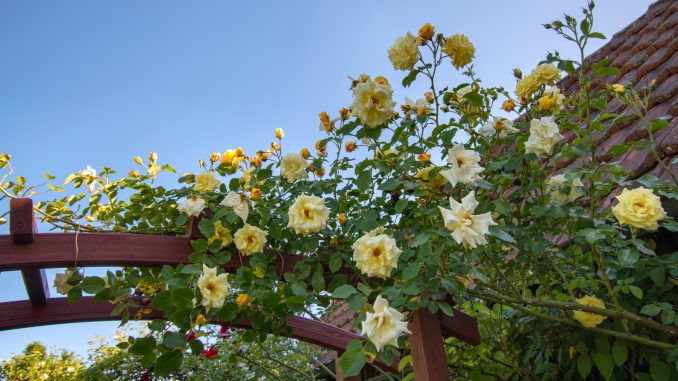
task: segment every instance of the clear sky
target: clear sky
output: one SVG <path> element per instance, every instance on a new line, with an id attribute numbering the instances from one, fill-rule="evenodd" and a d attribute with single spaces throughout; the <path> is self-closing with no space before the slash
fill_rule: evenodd
<path id="1" fill-rule="evenodd" d="M 549 51 L 558 50 L 565 57 L 575 57 L 575 48 L 540 26 L 567 12 L 578 17 L 585 1 L 331 1 L 131 1 L 81 1 L 0 1 L 0 152 L 12 154 L 15 171 L 36 184 L 47 171 L 61 179 L 87 166 L 108 166 L 125 173 L 134 168 L 132 157 L 154 151 L 180 173 L 198 171 L 197 159 L 208 158 L 211 152 L 242 146 L 247 153 L 266 148 L 274 138 L 274 128 L 283 128 L 286 136 L 283 152 L 310 146 L 321 136 L 317 129 L 319 111 L 328 111 L 332 117 L 351 102 L 348 77 L 364 73 L 385 76 L 398 85 L 404 75 L 392 69 L 386 52 L 396 38 L 430 21 L 443 34 L 465 33 L 476 46 L 475 70 L 487 86 L 501 86 L 514 90 L 513 67 L 529 72 Z M 116 323 L 86 323 L 0 332 L 0 359 L 22 350 L 32 339 L 85 354 L 88 340 L 96 334 L 112 338 Z M 609 37 L 645 12 L 651 0 L 602 0 L 597 2 L 595 28 Z M 19 272 L 0 272 L 0 302 L 26 298 Z M 425 89 L 416 85 L 406 90 L 394 85 L 396 101 L 421 98 Z M 460 77 L 451 67 L 444 79 L 458 85 Z M 176 177 L 164 175 L 164 184 L 175 184 Z M 589 53 L 604 43 L 596 40 Z M 7 234 L 7 225 L 0 226 L 0 234 Z M 57 271 L 50 270 L 50 282 Z"/>

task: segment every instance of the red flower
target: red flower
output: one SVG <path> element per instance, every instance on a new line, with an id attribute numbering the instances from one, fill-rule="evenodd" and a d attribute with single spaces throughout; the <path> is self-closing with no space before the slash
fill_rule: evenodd
<path id="1" fill-rule="evenodd" d="M 186 334 L 186 339 L 189 341 L 195 340 L 196 338 L 195 332 L 194 331 L 190 331 L 190 332 Z"/>
<path id="2" fill-rule="evenodd" d="M 219 354 L 218 350 L 216 349 L 214 345 L 212 345 L 209 349 L 205 350 L 204 349 L 200 355 L 205 357 L 208 359 L 210 359 Z"/>
<path id="3" fill-rule="evenodd" d="M 150 375 L 151 374 L 147 372 L 143 372 L 141 375 L 139 380 L 142 381 L 149 381 L 151 380 Z"/>
<path id="4" fill-rule="evenodd" d="M 225 326 L 222 325 L 220 329 L 219 336 L 219 338 L 223 339 L 227 339 L 230 337 L 230 333 L 229 329 Z"/>

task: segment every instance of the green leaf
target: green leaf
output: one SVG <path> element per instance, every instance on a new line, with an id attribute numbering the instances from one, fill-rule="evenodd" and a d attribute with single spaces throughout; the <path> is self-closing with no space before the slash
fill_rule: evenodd
<path id="1" fill-rule="evenodd" d="M 395 211 L 399 213 L 403 211 L 407 206 L 409 203 L 409 202 L 407 199 L 403 198 L 400 199 L 399 199 L 395 206 Z"/>
<path id="2" fill-rule="evenodd" d="M 325 286 L 325 282 L 324 275 L 322 271 L 316 271 L 313 275 L 311 281 L 311 285 L 316 291 L 320 291 L 324 290 Z"/>
<path id="3" fill-rule="evenodd" d="M 420 246 L 424 244 L 430 240 L 430 235 L 427 233 L 419 233 L 415 238 L 412 243 L 412 247 L 416 247 Z"/>
<path id="4" fill-rule="evenodd" d="M 661 311 L 660 309 L 657 305 L 653 304 L 650 304 L 643 306 L 640 311 L 641 314 L 652 317 L 658 315 Z"/>
<path id="5" fill-rule="evenodd" d="M 607 37 L 603 34 L 599 32 L 591 32 L 588 37 L 591 38 L 606 39 Z"/>
<path id="6" fill-rule="evenodd" d="M 97 277 L 85 277 L 82 282 L 80 286 L 85 293 L 91 294 L 95 294 L 104 289 L 105 285 L 105 281 L 101 278 Z"/>
<path id="7" fill-rule="evenodd" d="M 372 174 L 371 169 L 367 169 L 359 174 L 356 180 L 356 185 L 360 191 L 365 191 L 371 186 L 372 180 Z"/>
<path id="8" fill-rule="evenodd" d="M 403 272 L 403 278 L 407 280 L 413 279 L 418 275 L 420 268 L 420 264 L 418 263 L 411 263 Z"/>
<path id="9" fill-rule="evenodd" d="M 129 351 L 134 354 L 140 355 L 144 355 L 154 350 L 156 346 L 156 342 L 155 338 L 149 336 L 147 337 L 139 338 L 135 340 L 134 344 L 130 347 Z"/>
<path id="10" fill-rule="evenodd" d="M 612 354 L 614 361 L 617 366 L 621 366 L 624 362 L 625 363 L 628 357 L 628 348 L 623 340 L 616 340 L 613 345 L 612 350 Z"/>
<path id="11" fill-rule="evenodd" d="M 629 289 L 632 294 L 639 300 L 643 298 L 643 291 L 639 287 L 631 285 L 629 285 Z"/>
<path id="12" fill-rule="evenodd" d="M 181 347 L 183 347 L 187 344 L 187 340 L 184 334 L 174 332 L 169 332 L 164 335 L 163 341 L 163 345 L 170 349 Z"/>
<path id="13" fill-rule="evenodd" d="M 580 375 L 583 379 L 587 379 L 588 375 L 589 375 L 592 368 L 592 364 L 591 360 L 588 355 L 583 354 L 585 355 L 580 355 L 577 360 L 577 369 Z"/>
<path id="14" fill-rule="evenodd" d="M 353 286 L 346 284 L 343 285 L 338 287 L 332 292 L 333 297 L 336 298 L 346 299 L 349 296 L 357 293 L 357 291 Z"/>
<path id="15" fill-rule="evenodd" d="M 80 300 L 82 296 L 82 289 L 79 287 L 73 287 L 68 291 L 67 298 L 69 304 L 73 304 Z"/>
<path id="16" fill-rule="evenodd" d="M 336 273 L 341 267 L 343 263 L 342 258 L 339 256 L 333 256 L 329 263 L 329 268 L 332 273 Z"/>
<path id="17" fill-rule="evenodd" d="M 508 233 L 496 226 L 490 226 L 489 231 L 490 231 L 490 235 L 494 236 L 506 242 L 512 243 L 516 243 L 516 242 Z"/>
<path id="18" fill-rule="evenodd" d="M 596 367 L 606 380 L 608 380 L 611 378 L 614 366 L 613 361 L 610 355 L 606 353 L 594 352 L 593 357 Z"/>
<path id="19" fill-rule="evenodd" d="M 402 84 L 404 87 L 408 87 L 413 83 L 417 76 L 419 72 L 419 70 L 412 70 L 407 76 L 403 78 L 402 83 Z"/>
<path id="20" fill-rule="evenodd" d="M 176 370 L 180 367 L 183 361 L 183 356 L 182 352 L 177 350 L 173 350 L 162 355 L 157 359 L 155 367 L 155 374 L 159 377 L 167 377 L 171 373 Z"/>
<path id="21" fill-rule="evenodd" d="M 625 247 L 619 254 L 618 259 L 621 265 L 625 266 L 634 264 L 638 261 L 639 257 L 639 253 L 637 249 L 629 247 Z"/>
<path id="22" fill-rule="evenodd" d="M 655 381 L 668 381 L 671 373 L 670 367 L 665 362 L 655 357 L 650 361 L 650 374 Z"/>
<path id="23" fill-rule="evenodd" d="M 365 355 L 362 346 L 358 340 L 352 340 L 347 347 L 347 350 L 343 353 L 339 359 L 339 363 L 344 377 L 349 377 L 358 375 L 364 366 L 365 364 Z"/>
<path id="24" fill-rule="evenodd" d="M 214 224 L 211 220 L 207 219 L 203 219 L 198 223 L 198 227 L 201 233 L 206 237 L 210 237 L 214 234 L 215 230 Z"/>

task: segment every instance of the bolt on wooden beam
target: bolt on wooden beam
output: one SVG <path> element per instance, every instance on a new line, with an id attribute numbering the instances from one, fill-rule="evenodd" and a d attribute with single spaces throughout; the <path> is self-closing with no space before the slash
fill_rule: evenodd
<path id="1" fill-rule="evenodd" d="M 32 200 L 27 198 L 18 198 L 10 200 L 10 234 L 14 243 L 20 245 L 24 245 L 32 243 L 37 233 L 37 226 L 34 213 Z M 30 302 L 33 306 L 38 308 L 46 306 L 49 295 L 49 287 L 44 269 L 30 267 L 32 268 L 22 268 L 21 272 Z"/>

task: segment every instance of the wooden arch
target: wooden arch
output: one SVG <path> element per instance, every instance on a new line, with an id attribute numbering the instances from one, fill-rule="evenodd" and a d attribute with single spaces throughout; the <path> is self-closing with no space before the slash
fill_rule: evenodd
<path id="1" fill-rule="evenodd" d="M 0 331 L 10 329 L 52 324 L 110 320 L 118 320 L 110 314 L 113 308 L 109 303 L 95 302 L 86 296 L 75 305 L 69 305 L 65 298 L 50 298 L 48 282 L 44 268 L 60 268 L 72 266 L 75 256 L 75 233 L 59 233 L 37 234 L 32 199 L 12 199 L 10 203 L 10 235 L 0 235 L 0 271 L 21 270 L 29 300 L 0 303 Z M 166 265 L 189 264 L 188 257 L 192 251 L 190 244 L 191 237 L 197 235 L 196 222 L 192 221 L 188 236 L 182 237 L 134 234 L 98 233 L 78 233 L 78 266 L 88 267 L 101 266 L 126 266 L 159 267 Z M 441 313 L 433 314 L 426 310 L 417 310 L 409 327 L 412 332 L 410 340 L 415 378 L 425 380 L 450 380 L 443 345 L 443 336 L 452 336 L 472 345 L 477 345 L 480 341 L 477 323 L 473 318 L 457 310 L 452 318 Z M 350 341 L 361 337 L 353 332 L 307 318 L 292 315 L 286 323 L 291 329 L 291 337 L 342 353 Z M 293 272 L 302 256 L 284 253 L 276 256 L 275 266 L 279 273 Z M 234 272 L 242 264 L 237 257 L 222 266 L 227 272 Z M 385 370 L 394 371 L 397 364 L 377 363 Z M 162 317 L 161 313 L 155 311 L 145 317 L 149 319 Z M 243 321 L 233 326 L 241 328 L 250 328 L 249 322 Z"/>

